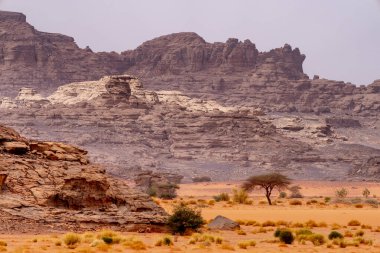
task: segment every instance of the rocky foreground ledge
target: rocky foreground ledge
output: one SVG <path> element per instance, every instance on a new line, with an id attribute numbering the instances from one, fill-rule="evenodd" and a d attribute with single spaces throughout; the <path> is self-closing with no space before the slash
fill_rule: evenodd
<path id="1" fill-rule="evenodd" d="M 157 229 L 164 225 L 167 215 L 164 210 L 153 202 L 148 195 L 130 188 L 124 181 L 113 178 L 105 174 L 105 170 L 99 166 L 90 164 L 86 155 L 87 151 L 62 143 L 33 141 L 25 139 L 12 129 L 0 125 L 0 233 L 9 233 L 13 231 L 24 232 L 39 230 L 47 231 L 62 230 L 84 230 L 93 229 L 103 226 L 115 226 L 115 229 L 126 230 L 148 230 Z"/>

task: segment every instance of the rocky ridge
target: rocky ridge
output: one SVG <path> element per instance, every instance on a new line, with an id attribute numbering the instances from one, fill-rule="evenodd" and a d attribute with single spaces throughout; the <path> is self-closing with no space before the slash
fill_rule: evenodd
<path id="1" fill-rule="evenodd" d="M 231 38 L 224 42 L 209 43 L 195 33 L 179 33 L 162 36 L 146 42 L 135 49 L 120 53 L 93 53 L 90 48 L 82 49 L 75 44 L 74 39 L 63 35 L 39 32 L 26 22 L 26 17 L 21 13 L 0 12 L 0 73 L 1 96 L 15 96 L 18 88 L 29 87 L 46 94 L 54 91 L 59 85 L 80 81 L 97 80 L 103 76 L 108 75 L 129 73 L 140 77 L 147 87 L 152 90 L 178 90 L 189 96 L 207 100 L 215 100 L 231 106 L 257 106 L 268 112 L 305 113 L 349 113 L 365 115 L 378 115 L 380 108 L 380 81 L 378 80 L 367 86 L 358 87 L 352 84 L 324 79 L 315 76 L 311 80 L 303 71 L 302 65 L 305 57 L 298 48 L 293 48 L 289 45 L 261 53 L 249 39 L 242 42 L 237 39 Z"/>
<path id="2" fill-rule="evenodd" d="M 23 89 L 17 99 L 7 101 L 12 104 L 12 108 L 1 108 L 0 114 L 6 123 L 18 129 L 30 137 L 48 138 L 77 144 L 91 151 L 93 161 L 106 164 L 109 172 L 118 176 L 131 178 L 142 171 L 137 166 L 157 172 L 167 171 L 182 174 L 187 181 L 194 177 L 207 175 L 216 180 L 243 179 L 249 175 L 271 170 L 287 173 L 294 178 L 303 179 L 341 179 L 364 178 L 371 174 L 371 178 L 377 178 L 380 170 L 374 162 L 380 154 L 377 130 L 380 126 L 369 118 L 356 116 L 348 118 L 329 113 L 321 114 L 266 114 L 257 108 L 240 106 L 224 106 L 214 101 L 189 97 L 177 91 L 154 91 L 144 88 L 140 80 L 130 75 L 105 76 L 98 81 L 77 83 L 62 86 L 54 93 L 46 98 L 33 91 L 28 96 Z"/>
<path id="3" fill-rule="evenodd" d="M 98 165 L 89 163 L 86 151 L 64 143 L 35 141 L 24 138 L 10 128 L 0 126 L 0 216 L 2 221 L 0 225 L 1 232 L 11 232 L 17 224 L 21 225 L 18 231 L 35 231 L 39 229 L 39 224 L 43 227 L 49 227 L 48 230 L 83 230 L 106 226 L 117 225 L 119 229 L 129 230 L 157 228 L 165 223 L 166 213 L 151 200 L 149 196 L 130 187 L 125 181 L 111 177 L 105 174 L 105 169 Z"/>

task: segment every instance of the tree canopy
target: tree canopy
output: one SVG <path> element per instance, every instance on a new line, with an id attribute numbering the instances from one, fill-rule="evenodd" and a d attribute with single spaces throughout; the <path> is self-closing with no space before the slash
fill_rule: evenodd
<path id="1" fill-rule="evenodd" d="M 243 183 L 242 188 L 247 191 L 251 191 L 255 189 L 256 188 L 261 188 L 265 190 L 267 194 L 265 194 L 269 204 L 270 206 L 272 203 L 270 197 L 274 188 L 280 189 L 285 188 L 291 183 L 291 181 L 288 177 L 278 173 L 268 173 L 270 174 L 265 174 L 256 176 L 252 176 L 250 177 Z"/>

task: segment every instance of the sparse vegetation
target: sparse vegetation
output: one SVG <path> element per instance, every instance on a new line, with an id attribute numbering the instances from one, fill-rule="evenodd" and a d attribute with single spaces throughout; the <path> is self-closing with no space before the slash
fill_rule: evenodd
<path id="1" fill-rule="evenodd" d="M 346 188 L 343 188 L 336 190 L 335 194 L 337 198 L 338 198 L 342 199 L 347 197 L 348 193 L 348 190 Z"/>
<path id="2" fill-rule="evenodd" d="M 348 222 L 348 226 L 359 226 L 362 224 L 357 220 L 352 220 Z"/>
<path id="3" fill-rule="evenodd" d="M 243 189 L 247 191 L 251 191 L 256 188 L 264 189 L 265 191 L 265 195 L 267 199 L 269 205 L 272 205 L 271 197 L 272 191 L 276 188 L 280 190 L 287 187 L 290 183 L 290 179 L 287 177 L 278 173 L 268 173 L 270 174 L 266 174 L 257 176 L 253 176 L 247 179 L 245 183 L 242 186 Z"/>
<path id="4" fill-rule="evenodd" d="M 288 203 L 291 205 L 302 205 L 302 201 L 298 200 L 292 200 Z"/>
<path id="5" fill-rule="evenodd" d="M 368 198 L 370 194 L 370 192 L 368 188 L 365 188 L 362 193 L 362 195 L 366 198 Z"/>
<path id="6" fill-rule="evenodd" d="M 213 197 L 216 202 L 225 201 L 229 201 L 230 199 L 230 197 L 228 193 L 220 193 L 220 194 Z"/>
<path id="7" fill-rule="evenodd" d="M 280 241 L 286 244 L 292 244 L 294 240 L 295 239 L 293 234 L 291 230 L 285 229 L 279 229 L 278 231 L 277 229 L 274 235 L 274 236 L 279 238 Z"/>
<path id="8" fill-rule="evenodd" d="M 329 240 L 338 239 L 342 239 L 343 237 L 343 235 L 337 231 L 331 231 L 329 235 L 328 234 L 328 238 Z"/>
<path id="9" fill-rule="evenodd" d="M 81 242 L 81 240 L 80 235 L 79 235 L 75 233 L 68 233 L 64 235 L 63 240 L 64 244 L 69 247 L 71 248 L 76 247 L 74 246 Z"/>
<path id="10" fill-rule="evenodd" d="M 164 236 L 164 237 L 158 240 L 155 244 L 155 246 L 172 246 L 174 244 L 172 238 L 169 236 Z"/>
<path id="11" fill-rule="evenodd" d="M 241 204 L 247 204 L 248 200 L 248 193 L 243 189 L 233 189 L 233 198 L 232 196 L 233 202 Z"/>
<path id="12" fill-rule="evenodd" d="M 206 176 L 203 176 L 199 177 L 193 177 L 192 180 L 194 182 L 210 182 L 212 181 L 210 177 Z"/>
<path id="13" fill-rule="evenodd" d="M 303 196 L 300 191 L 302 188 L 298 185 L 294 185 L 289 187 L 288 186 L 288 190 L 291 192 L 290 197 L 291 198 L 303 198 Z"/>
<path id="14" fill-rule="evenodd" d="M 202 217 L 200 211 L 198 210 L 193 209 L 185 205 L 181 204 L 176 206 L 175 206 L 173 210 L 173 214 L 169 217 L 168 221 L 168 225 L 172 232 L 173 233 L 178 233 L 182 235 L 189 229 L 195 231 L 202 226 L 205 222 Z"/>

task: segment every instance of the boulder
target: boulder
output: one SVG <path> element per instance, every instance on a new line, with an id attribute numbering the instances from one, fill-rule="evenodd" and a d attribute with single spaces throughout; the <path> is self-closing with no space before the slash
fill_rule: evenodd
<path id="1" fill-rule="evenodd" d="M 240 227 L 240 225 L 236 222 L 223 216 L 219 215 L 213 219 L 207 226 L 209 229 L 220 230 L 232 230 L 239 229 Z"/>

